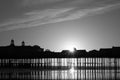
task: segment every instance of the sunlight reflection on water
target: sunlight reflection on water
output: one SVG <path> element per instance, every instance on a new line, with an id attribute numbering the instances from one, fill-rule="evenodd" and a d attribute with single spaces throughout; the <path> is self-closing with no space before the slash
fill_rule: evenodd
<path id="1" fill-rule="evenodd" d="M 62 79 L 61 80 L 69 79 L 68 80 L 72 79 L 73 80 L 106 80 L 119 80 L 120 78 L 120 59 L 109 58 L 67 58 L 60 58 L 59 61 L 56 57 L 55 59 L 49 58 L 51 59 L 32 59 L 31 62 L 29 60 L 31 59 L 26 59 L 22 61 L 22 59 L 19 59 L 17 62 L 17 59 L 11 59 L 10 61 L 6 60 L 0 60 L 0 66 L 4 66 L 9 64 L 6 62 L 11 62 L 10 66 L 11 65 L 14 67 L 22 64 L 22 66 L 24 66 L 29 63 L 30 65 L 31 66 L 26 65 L 30 68 L 18 68 L 18 67 L 14 69 L 4 68 L 5 69 L 0 69 L 0 79 L 10 79 L 8 80 L 14 79 L 27 80 L 25 79 L 39 80 L 43 80 L 47 79 L 48 80 L 53 79 L 58 80 Z M 44 68 L 46 66 L 48 67 L 45 69 L 40 69 L 43 67 Z M 52 68 L 48 69 L 47 68 L 51 67 Z M 25 60 L 25 64 L 23 63 Z M 59 67 L 59 69 L 56 68 Z M 4 65 L 3 63 L 4 61 Z"/>
<path id="2" fill-rule="evenodd" d="M 44 79 L 42 80 L 47 79 L 77 79 L 75 80 L 80 79 L 86 79 L 88 80 L 93 79 L 91 80 L 100 79 L 109 79 L 107 80 L 112 79 L 114 80 L 116 75 L 115 76 L 115 71 L 113 70 L 107 71 L 109 70 L 75 70 L 71 72 L 70 70 L 63 70 L 47 71 L 48 70 L 44 71 L 40 71 L 36 70 L 38 71 L 30 70 L 32 71 L 28 71 L 24 72 L 26 71 L 18 72 L 20 71 L 16 72 L 0 72 L 0 76 L 1 74 L 0 78 L 3 79 L 31 79 L 35 80 Z M 117 78 L 120 79 L 120 73 L 117 73 Z"/>

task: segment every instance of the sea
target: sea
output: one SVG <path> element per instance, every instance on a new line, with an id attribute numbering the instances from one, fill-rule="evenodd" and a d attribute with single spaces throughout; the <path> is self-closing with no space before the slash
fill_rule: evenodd
<path id="1" fill-rule="evenodd" d="M 32 59 L 26 58 L 24 59 L 0 59 L 0 80 L 120 80 L 120 59 L 118 58 L 36 58 Z"/>

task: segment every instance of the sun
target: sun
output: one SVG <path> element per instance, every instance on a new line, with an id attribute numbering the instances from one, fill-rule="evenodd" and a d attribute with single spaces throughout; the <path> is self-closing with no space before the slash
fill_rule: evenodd
<path id="1" fill-rule="evenodd" d="M 74 46 L 72 45 L 68 45 L 67 49 L 71 52 L 74 52 Z"/>
<path id="2" fill-rule="evenodd" d="M 71 43 L 65 45 L 65 49 L 71 51 L 69 52 L 74 52 L 74 48 L 76 48 L 75 44 Z"/>

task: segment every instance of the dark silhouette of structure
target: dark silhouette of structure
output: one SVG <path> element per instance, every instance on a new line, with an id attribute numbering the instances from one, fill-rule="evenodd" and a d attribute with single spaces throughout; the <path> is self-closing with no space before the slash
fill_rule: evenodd
<path id="1" fill-rule="evenodd" d="M 22 42 L 22 46 L 25 46 L 25 42 L 23 40 Z"/>
<path id="2" fill-rule="evenodd" d="M 10 45 L 11 46 L 16 46 L 14 44 L 14 40 L 12 38 Z"/>
<path id="3" fill-rule="evenodd" d="M 22 79 L 23 78 L 23 80 L 32 80 L 31 78 L 34 78 L 34 80 L 45 80 L 45 74 L 48 78 L 51 74 L 51 72 L 49 71 L 54 70 L 52 72 L 55 70 L 59 70 L 59 73 L 60 74 L 55 73 L 54 71 L 54 75 L 56 74 L 60 77 L 57 80 L 63 80 L 60 76 L 61 76 L 62 72 L 60 72 L 60 70 L 67 70 L 72 72 L 72 74 L 75 75 L 72 79 L 75 80 L 118 80 L 120 79 L 119 75 L 120 76 L 119 72 L 120 70 L 120 47 L 104 48 L 99 49 L 101 50 L 92 50 L 87 52 L 86 50 L 77 50 L 75 47 L 73 52 L 71 52 L 68 50 L 64 50 L 60 52 L 53 52 L 47 49 L 48 50 L 45 50 L 39 46 L 37 45 L 31 46 L 25 45 L 25 43 L 23 40 L 20 47 L 14 44 L 14 40 L 12 38 L 10 45 L 8 46 L 2 47 L 1 45 L 0 50 L 0 68 L 3 69 L 2 71 L 0 71 L 0 79 L 4 79 L 5 78 L 6 80 L 6 76 L 8 77 L 7 79 L 10 80 L 14 79 L 15 80 L 22 80 Z M 18 69 L 23 69 L 25 70 L 25 74 L 22 73 L 22 71 L 18 71 Z M 74 71 L 74 69 L 79 71 L 77 73 L 73 73 Z M 52 80 L 52 76 L 50 79 L 49 78 L 47 79 L 46 80 Z M 66 78 L 65 78 L 64 80 L 67 79 L 68 80 L 72 78 Z M 90 76 L 91 74 L 91 78 L 89 79 L 88 75 Z M 10 71 L 6 71 L 7 68 Z M 23 77 L 21 78 L 21 75 L 25 76 Z M 72 71 L 70 69 L 72 68 L 73 69 Z M 27 74 L 29 77 L 26 77 Z M 48 73 L 50 75 L 47 75 Z M 31 75 L 33 77 L 30 77 Z M 54 80 L 56 79 L 54 78 L 53 78 Z M 3 71 L 4 70 L 5 70 L 5 72 Z M 30 71 L 31 69 L 31 73 Z M 48 71 L 46 71 L 47 69 Z M 107 78 L 106 76 L 107 74 Z M 90 72 L 87 72 L 88 71 Z M 2 77 L 3 75 L 3 78 Z"/>
<path id="4" fill-rule="evenodd" d="M 41 48 L 41 47 L 37 45 L 31 46 L 25 45 L 25 43 L 26 42 L 22 41 L 21 46 L 18 46 L 14 44 L 14 40 L 12 38 L 10 45 L 8 46 L 2 47 L 1 45 L 0 50 L 2 56 L 0 56 L 0 58 L 67 58 L 72 57 L 76 58 L 85 57 L 102 57 L 100 58 L 104 57 L 108 57 L 119 58 L 120 56 L 120 47 L 105 48 L 101 48 L 98 52 L 97 50 L 92 50 L 88 52 L 85 50 L 78 50 L 75 48 L 74 47 L 74 52 L 70 52 L 69 50 L 64 50 L 61 52 L 53 52 L 49 50 L 44 51 L 44 48 Z"/>

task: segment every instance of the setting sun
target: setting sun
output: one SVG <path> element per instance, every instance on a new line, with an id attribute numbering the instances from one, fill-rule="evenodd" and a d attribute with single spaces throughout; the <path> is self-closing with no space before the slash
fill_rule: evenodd
<path id="1" fill-rule="evenodd" d="M 74 48 L 77 48 L 76 44 L 72 42 L 66 42 L 64 45 L 64 49 L 71 51 L 69 52 L 74 52 Z"/>
<path id="2" fill-rule="evenodd" d="M 68 45 L 67 48 L 70 52 L 73 52 L 74 50 L 74 46 L 72 45 Z"/>

